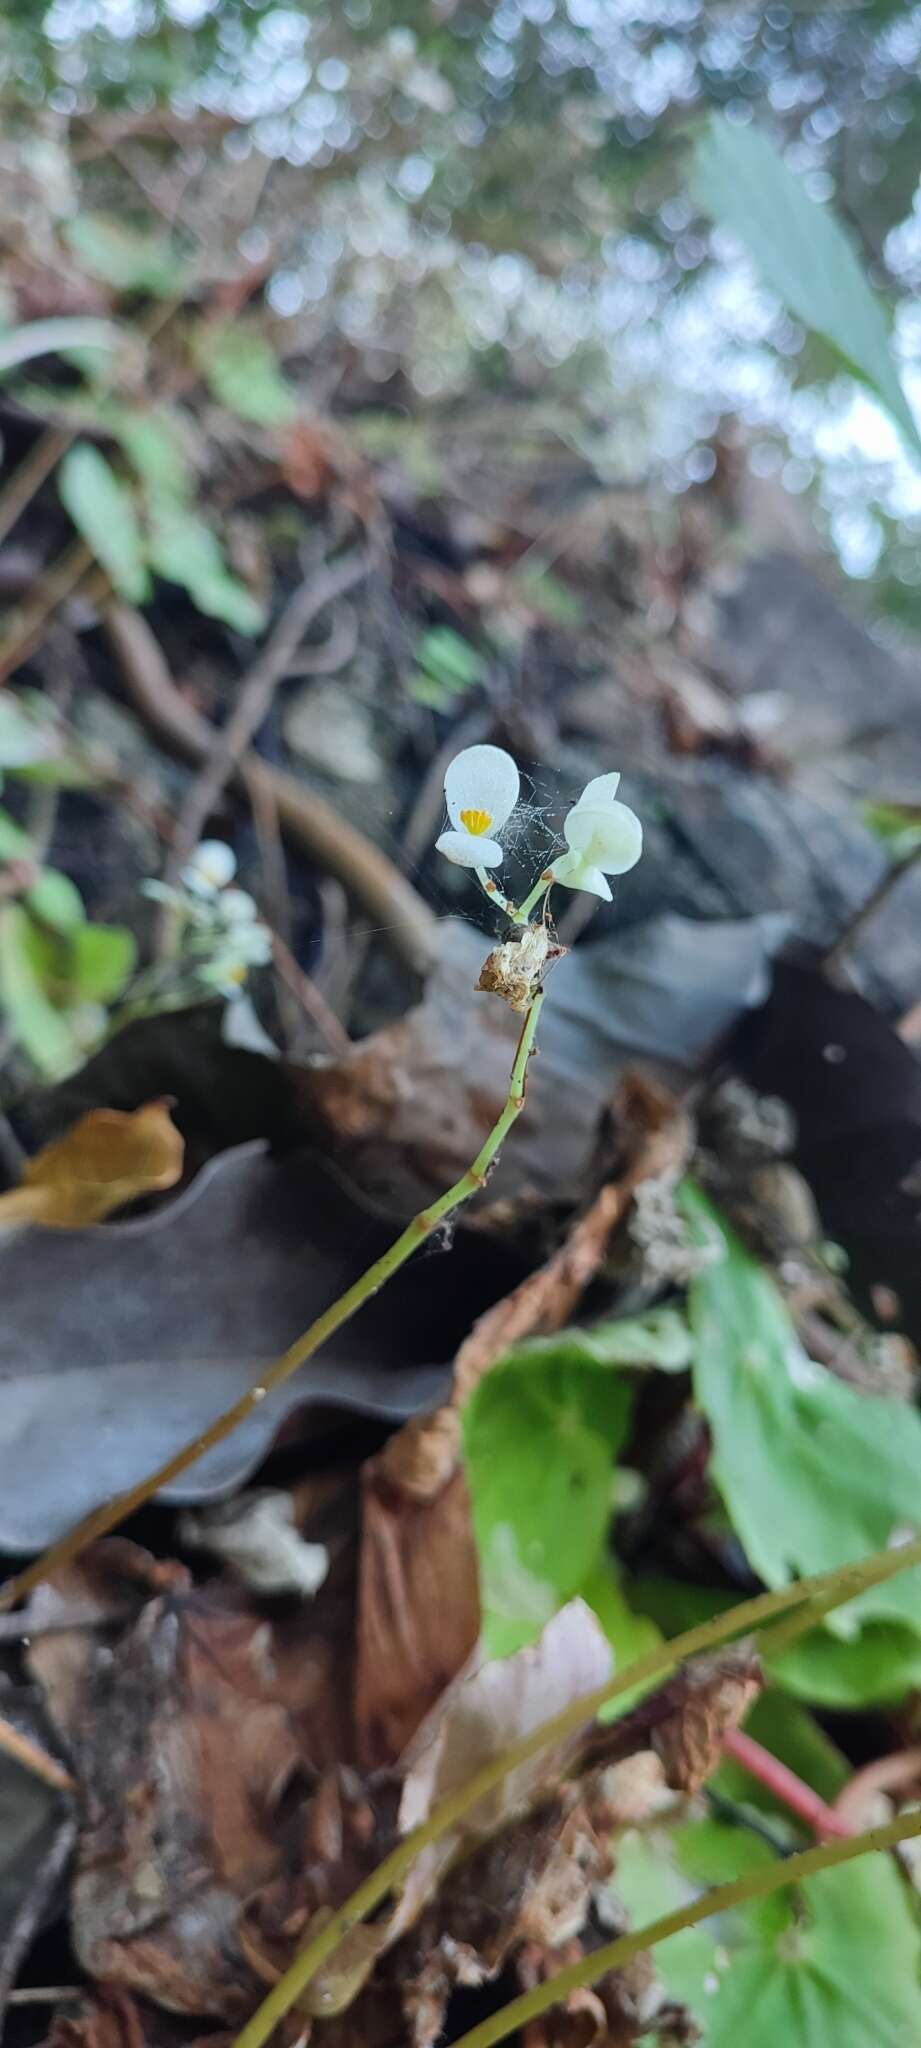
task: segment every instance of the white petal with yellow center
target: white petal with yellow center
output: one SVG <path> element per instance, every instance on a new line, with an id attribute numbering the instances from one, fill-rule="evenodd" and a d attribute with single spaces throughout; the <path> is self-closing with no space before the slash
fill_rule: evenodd
<path id="1" fill-rule="evenodd" d="M 520 780 L 517 768 L 510 755 L 502 749 L 488 744 L 479 744 L 463 750 L 450 762 L 445 779 L 445 798 L 451 825 L 456 829 L 466 829 L 478 837 L 499 830 L 505 823 L 518 801 Z M 474 816 L 478 821 L 476 827 L 467 823 L 465 814 Z"/>
<path id="2" fill-rule="evenodd" d="M 464 829 L 446 831 L 437 840 L 435 849 L 456 864 L 468 868 L 499 866 L 503 856 L 501 845 L 492 838 L 474 834 Z"/>

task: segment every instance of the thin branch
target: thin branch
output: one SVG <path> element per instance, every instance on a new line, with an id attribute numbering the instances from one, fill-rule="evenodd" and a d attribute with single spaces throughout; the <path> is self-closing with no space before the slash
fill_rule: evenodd
<path id="1" fill-rule="evenodd" d="M 73 437 L 70 431 L 51 427 L 39 435 L 0 493 L 0 544 L 4 541 L 20 517 L 69 446 Z"/>
<path id="2" fill-rule="evenodd" d="M 254 785 L 265 789 L 276 807 L 282 832 L 344 886 L 415 972 L 427 972 L 436 953 L 437 919 L 411 884 L 384 853 L 341 816 L 329 802 L 288 773 L 269 764 L 251 750 L 242 759 L 235 778 L 252 794 Z M 161 745 L 178 757 L 198 764 L 206 759 L 214 739 L 212 728 L 177 690 L 162 651 L 144 616 L 120 602 L 107 607 L 103 622 L 121 670 L 128 698 Z"/>
<path id="3" fill-rule="evenodd" d="M 352 1050 L 352 1042 L 345 1029 L 314 981 L 301 967 L 279 932 L 272 932 L 272 949 L 275 966 L 280 979 L 315 1026 L 329 1051 L 340 1058 Z"/>
<path id="4" fill-rule="evenodd" d="M 890 1547 L 821 1575 L 750 1599 L 656 1647 L 494 1757 L 459 1788 L 437 1804 L 424 1823 L 406 1836 L 307 1943 L 239 2036 L 235 2048 L 260 2048 L 354 1926 L 367 1918 L 403 1882 L 421 1850 L 442 1837 L 510 1773 L 548 1747 L 564 1742 L 579 1732 L 616 1698 L 668 1673 L 687 1658 L 712 1649 L 760 1627 L 786 1611 L 805 1606 L 826 1613 L 914 1565 L 921 1564 L 921 1537 L 895 1551 Z"/>
<path id="5" fill-rule="evenodd" d="M 365 577 L 369 565 L 365 555 L 353 554 L 308 576 L 290 599 L 267 642 L 243 680 L 239 698 L 226 726 L 214 737 L 208 753 L 180 808 L 173 848 L 165 872 L 166 883 L 174 885 L 227 784 L 235 774 L 268 713 L 277 688 L 301 644 L 308 626 L 319 613 Z"/>
<path id="6" fill-rule="evenodd" d="M 544 997 L 540 992 L 533 999 L 524 1020 L 513 1064 L 505 1105 L 471 1166 L 451 1188 L 413 1218 L 393 1244 L 343 1295 L 326 1310 L 255 1385 L 199 1435 L 187 1443 L 137 1485 L 99 1507 L 0 1590 L 0 1611 L 8 1610 L 56 1570 L 71 1562 L 90 1542 L 107 1533 L 237 1428 L 269 1394 L 275 1391 L 372 1297 L 433 1233 L 441 1221 L 482 1187 L 495 1158 L 524 1105 L 528 1067 Z"/>
<path id="7" fill-rule="evenodd" d="M 41 1746 L 12 1725 L 6 1718 L 0 1716 L 0 1750 L 54 1790 L 70 1794 L 76 1793 L 78 1789 L 76 1780 L 58 1761 L 50 1756 Z"/>
<path id="8" fill-rule="evenodd" d="M 630 1962 L 634 1957 L 713 1916 L 741 1906 L 868 1853 L 884 1851 L 921 1834 L 921 1811 L 916 1810 L 860 1835 L 818 1846 L 751 1871 L 742 1877 L 710 1889 L 691 1902 L 593 1952 L 517 1998 L 459 2038 L 454 2048 L 491 2048 L 573 1995 Z M 246 2039 L 245 2029 L 237 2046 Z"/>
<path id="9" fill-rule="evenodd" d="M 832 944 L 823 955 L 822 963 L 825 968 L 836 964 L 851 951 L 869 924 L 907 873 L 921 861 L 921 841 L 901 859 L 893 862 L 869 894 L 852 914 Z"/>

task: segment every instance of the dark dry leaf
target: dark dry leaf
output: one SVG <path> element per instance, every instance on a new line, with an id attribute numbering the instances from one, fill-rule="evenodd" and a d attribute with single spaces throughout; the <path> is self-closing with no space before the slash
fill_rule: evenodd
<path id="1" fill-rule="evenodd" d="M 0 1242 L 0 1437 L 7 1451 L 0 1515 L 0 1546 L 13 1550 L 39 1549 L 104 1498 L 139 1480 L 226 1408 L 393 1239 L 399 1227 L 360 1207 L 316 1157 L 272 1162 L 256 1144 L 215 1159 L 177 1200 L 141 1220 L 68 1233 L 32 1230 Z M 286 1416 L 304 1404 L 326 1404 L 396 1421 L 431 1406 L 448 1391 L 450 1358 L 475 1316 L 520 1275 L 508 1254 L 479 1235 L 458 1230 L 449 1256 L 429 1247 L 409 1265 L 292 1382 L 169 1490 L 165 1497 L 189 1502 L 212 1499 L 240 1484 L 265 1452 Z"/>

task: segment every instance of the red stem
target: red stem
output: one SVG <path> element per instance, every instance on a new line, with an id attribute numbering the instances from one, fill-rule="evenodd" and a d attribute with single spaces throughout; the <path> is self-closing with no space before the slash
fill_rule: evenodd
<path id="1" fill-rule="evenodd" d="M 837 1813 L 810 1787 L 791 1770 L 752 1737 L 738 1729 L 733 1729 L 724 1737 L 723 1750 L 768 1790 L 771 1794 L 811 1828 L 819 1840 L 850 1836 L 854 1831 L 842 1814 Z"/>

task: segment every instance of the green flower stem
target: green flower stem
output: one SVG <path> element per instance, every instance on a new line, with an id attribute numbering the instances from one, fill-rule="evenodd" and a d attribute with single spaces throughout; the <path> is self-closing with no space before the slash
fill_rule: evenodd
<path id="1" fill-rule="evenodd" d="M 513 923 L 518 924 L 524 921 L 523 914 L 504 893 L 486 868 L 479 866 L 474 871 L 478 882 L 488 900 L 502 911 Z"/>
<path id="2" fill-rule="evenodd" d="M 402 1840 L 306 1945 L 239 2035 L 235 2048 L 260 2048 L 348 1933 L 398 1888 L 421 1850 L 442 1837 L 510 1771 L 527 1762 L 546 1748 L 576 1736 L 604 1705 L 652 1679 L 661 1678 L 690 1656 L 713 1649 L 818 1596 L 829 1610 L 921 1561 L 921 1536 L 908 1546 L 882 1551 L 828 1573 L 752 1598 L 660 1645 L 487 1762 L 466 1783 L 436 1805 L 424 1823 Z"/>
<path id="3" fill-rule="evenodd" d="M 599 1981 L 603 1976 L 628 1964 L 635 1956 L 714 1915 L 742 1905 L 867 1853 L 889 1850 L 898 1843 L 921 1834 L 921 1811 L 915 1810 L 857 1836 L 825 1844 L 760 1867 L 739 1878 L 710 1889 L 686 1905 L 594 1951 L 516 1999 L 460 2037 L 454 2048 L 491 2048 L 576 1992 Z"/>
<path id="4" fill-rule="evenodd" d="M 554 879 L 550 870 L 546 869 L 541 873 L 530 892 L 521 904 L 518 916 L 521 921 L 527 921 L 531 911 L 541 897 L 548 893 Z"/>
<path id="5" fill-rule="evenodd" d="M 283 1384 L 391 1278 L 438 1226 L 442 1219 L 482 1188 L 500 1148 L 521 1110 L 525 1099 L 528 1062 L 533 1051 L 543 997 L 542 991 L 533 998 L 524 1019 L 512 1068 L 506 1104 L 475 1159 L 461 1178 L 433 1203 L 417 1214 L 387 1251 L 309 1327 L 262 1378 L 203 1432 L 187 1443 L 137 1485 L 101 1505 L 31 1565 L 0 1588 L 0 1612 L 8 1610 L 56 1570 L 72 1561 L 89 1543 L 106 1534 L 241 1424 L 262 1400 Z"/>

